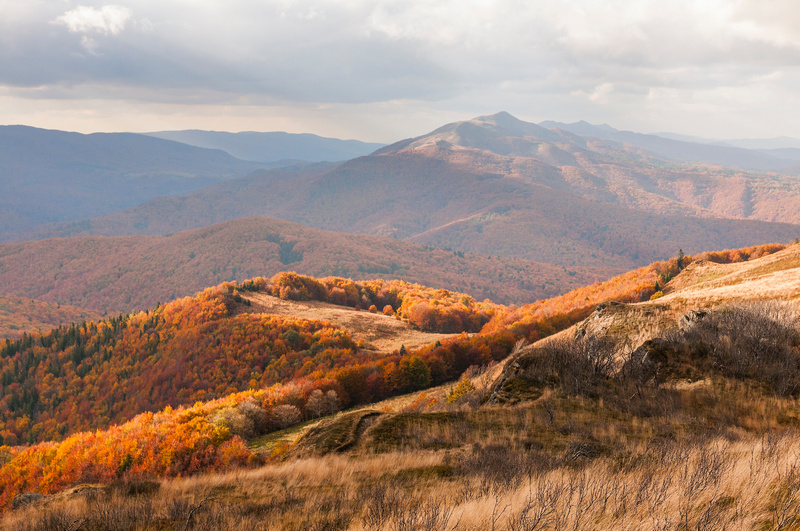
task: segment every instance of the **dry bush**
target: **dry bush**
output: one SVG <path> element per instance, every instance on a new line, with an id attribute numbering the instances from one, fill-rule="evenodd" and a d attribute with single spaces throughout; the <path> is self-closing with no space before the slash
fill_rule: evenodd
<path id="1" fill-rule="evenodd" d="M 619 347 L 618 342 L 608 336 L 586 335 L 576 339 L 562 339 L 549 342 L 546 346 L 535 349 L 517 360 L 523 370 L 520 376 L 525 380 L 526 384 L 540 390 L 550 387 L 561 388 L 566 394 L 596 397 L 607 393 L 608 384 L 615 373 L 615 361 Z"/>
<path id="2" fill-rule="evenodd" d="M 285 404 L 275 407 L 272 411 L 272 419 L 274 423 L 281 428 L 285 428 L 299 422 L 302 418 L 300 410 L 294 405 Z"/>
<path id="3" fill-rule="evenodd" d="M 232 435 L 238 435 L 244 439 L 248 439 L 263 434 L 267 429 L 268 413 L 253 400 L 245 400 L 236 406 L 221 409 L 215 413 L 211 420 L 215 424 L 228 428 Z"/>
<path id="4" fill-rule="evenodd" d="M 678 364 L 691 364 L 696 373 L 715 374 L 740 380 L 750 380 L 762 383 L 779 396 L 799 396 L 800 388 L 800 322 L 797 315 L 790 307 L 774 302 L 755 302 L 724 308 L 713 312 L 686 329 L 666 337 L 667 362 L 676 368 Z"/>

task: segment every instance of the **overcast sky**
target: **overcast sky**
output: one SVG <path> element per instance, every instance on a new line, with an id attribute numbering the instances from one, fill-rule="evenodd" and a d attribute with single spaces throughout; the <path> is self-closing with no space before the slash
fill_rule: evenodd
<path id="1" fill-rule="evenodd" d="M 422 134 L 447 122 L 505 110 L 524 120 L 590 121 L 643 132 L 670 131 L 718 138 L 800 136 L 800 3 L 795 0 L 379 0 L 119 0 L 112 3 L 63 0 L 0 0 L 0 122 L 85 132 L 184 129 L 286 131 L 385 142 Z"/>

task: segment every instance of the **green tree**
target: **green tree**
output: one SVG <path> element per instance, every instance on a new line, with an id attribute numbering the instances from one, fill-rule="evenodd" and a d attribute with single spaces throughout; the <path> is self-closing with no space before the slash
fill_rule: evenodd
<path id="1" fill-rule="evenodd" d="M 401 383 L 405 391 L 411 391 L 423 389 L 430 385 L 431 379 L 430 371 L 424 360 L 418 356 L 411 356 L 401 360 L 398 367 Z"/>

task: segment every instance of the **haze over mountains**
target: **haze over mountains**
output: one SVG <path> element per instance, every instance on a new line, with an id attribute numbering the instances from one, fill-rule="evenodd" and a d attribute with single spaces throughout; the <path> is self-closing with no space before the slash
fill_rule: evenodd
<path id="1" fill-rule="evenodd" d="M 276 163 L 282 161 L 303 161 L 310 162 L 333 161 L 342 161 L 369 154 L 382 147 L 384 144 L 363 142 L 356 140 L 345 140 L 326 138 L 311 134 L 293 134 L 282 132 L 241 132 L 237 133 L 193 130 L 148 133 L 149 136 L 175 141 L 194 146 L 212 149 L 220 149 L 239 159 L 252 161 Z"/>
<path id="2" fill-rule="evenodd" d="M 560 265 L 629 268 L 674 255 L 680 247 L 687 252 L 738 247 L 772 241 L 791 241 L 800 234 L 800 189 L 792 177 L 695 165 L 682 165 L 628 143 L 579 135 L 559 128 L 547 129 L 501 113 L 443 126 L 429 134 L 395 143 L 372 154 L 329 167 L 287 173 L 283 170 L 260 172 L 213 185 L 183 197 L 159 198 L 139 206 L 103 217 L 54 227 L 40 233 L 38 237 L 91 235 L 166 234 L 248 216 L 269 216 L 328 230 L 388 236 L 460 251 L 521 258 Z"/>
<path id="3" fill-rule="evenodd" d="M 583 121 L 568 124 L 546 120 L 538 125 L 549 129 L 557 128 L 585 137 L 593 137 L 612 141 L 624 145 L 636 146 L 675 161 L 704 163 L 735 167 L 748 170 L 765 171 L 773 171 L 788 170 L 800 164 L 800 141 L 786 137 L 777 139 L 717 141 L 680 135 L 662 134 L 644 134 L 627 131 L 621 131 L 607 125 L 592 125 Z"/>
<path id="4" fill-rule="evenodd" d="M 254 170 L 292 165 L 301 162 L 340 161 L 371 152 L 383 145 L 324 138 L 313 135 L 291 135 L 284 133 L 223 133 L 192 131 L 146 135 L 127 133 L 97 133 L 88 135 L 22 126 L 0 126 L 0 241 L 12 238 L 12 233 L 29 230 L 41 224 L 99 216 L 137 205 L 156 197 L 186 194 L 210 184 L 245 175 Z"/>
<path id="5" fill-rule="evenodd" d="M 89 135 L 21 126 L 0 126 L 0 233 L 28 229 L 42 223 L 75 219 L 105 214 L 136 205 L 155 197 L 184 194 L 215 182 L 241 176 L 260 167 L 257 163 L 241 161 L 219 150 L 209 150 L 135 134 L 121 133 L 98 133 Z"/>

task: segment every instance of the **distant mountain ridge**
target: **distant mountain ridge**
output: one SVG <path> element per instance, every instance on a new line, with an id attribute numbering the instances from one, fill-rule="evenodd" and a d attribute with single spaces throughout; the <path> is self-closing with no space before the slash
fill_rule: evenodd
<path id="1" fill-rule="evenodd" d="M 104 133 L 84 134 L 22 126 L 0 126 L 0 241 L 25 238 L 24 234 L 43 224 L 95 217 L 132 207 L 157 197 L 183 195 L 221 181 L 244 176 L 255 170 L 286 167 L 290 173 L 299 165 L 317 165 L 323 161 L 341 161 L 370 153 L 383 145 L 320 137 L 313 135 L 293 135 L 285 133 L 222 133 L 199 131 L 155 133 L 151 135 L 128 133 Z"/>
<path id="2" fill-rule="evenodd" d="M 311 172 L 298 172 L 291 180 L 281 177 L 281 170 L 256 173 L 177 198 L 163 198 L 106 217 L 53 228 L 39 236 L 166 234 L 247 216 L 267 216 L 340 232 L 383 235 L 460 251 L 520 258 L 566 266 L 630 268 L 673 256 L 680 247 L 689 253 L 704 249 L 742 247 L 766 241 L 789 242 L 800 234 L 800 225 L 763 222 L 781 220 L 800 223 L 800 193 L 790 183 L 762 175 L 677 165 L 642 149 L 523 122 L 505 112 L 446 125 L 430 133 L 387 146 L 370 155 Z"/>
<path id="3" fill-rule="evenodd" d="M 301 161 L 315 162 L 330 161 L 342 161 L 369 154 L 384 146 L 383 144 L 363 142 L 356 140 L 344 140 L 323 137 L 311 134 L 294 134 L 283 132 L 241 132 L 237 133 L 195 130 L 148 132 L 148 136 L 171 140 L 194 146 L 212 149 L 220 149 L 239 159 L 260 162 Z"/>
<path id="4" fill-rule="evenodd" d="M 651 134 L 675 140 L 708 144 L 726 145 L 745 149 L 762 150 L 775 150 L 789 148 L 800 148 L 800 139 L 784 136 L 768 138 L 717 139 L 707 138 L 689 135 L 685 135 L 667 132 L 658 132 Z"/>
<path id="5" fill-rule="evenodd" d="M 777 171 L 800 165 L 800 140 L 791 139 L 784 137 L 775 139 L 718 141 L 668 133 L 646 134 L 618 130 L 605 124 L 597 126 L 584 121 L 569 123 L 546 121 L 539 124 L 542 128 L 551 129 L 558 128 L 584 137 L 594 137 L 644 148 L 654 153 L 677 161 L 707 163 L 753 170 Z"/>
<path id="6" fill-rule="evenodd" d="M 208 150 L 170 141 L 129 133 L 97 133 L 88 135 L 20 126 L 0 126 L 0 242 L 4 233 L 27 229 L 39 224 L 101 215 L 137 205 L 154 197 L 186 194 L 212 183 L 244 175 L 264 166 L 257 163 L 241 161 L 220 150 Z"/>

